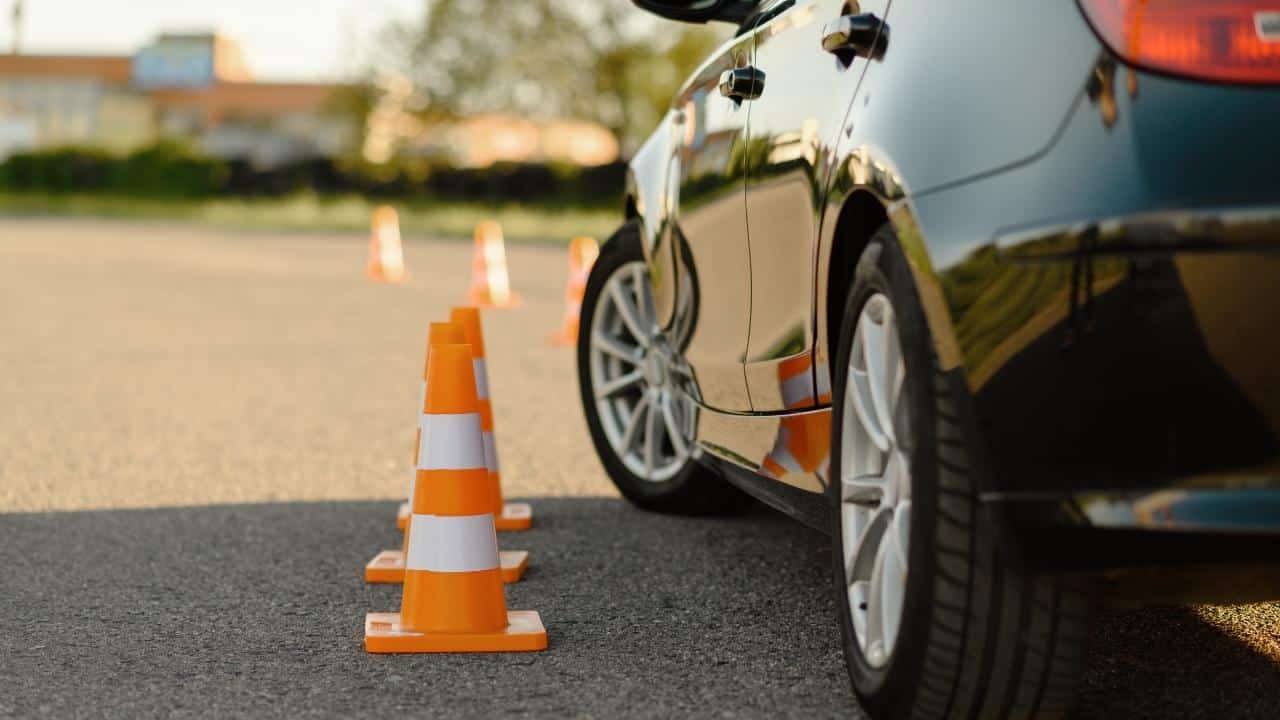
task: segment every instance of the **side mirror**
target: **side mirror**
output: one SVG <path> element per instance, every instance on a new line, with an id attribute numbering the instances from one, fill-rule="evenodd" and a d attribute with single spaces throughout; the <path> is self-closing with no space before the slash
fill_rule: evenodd
<path id="1" fill-rule="evenodd" d="M 665 18 L 679 21 L 701 23 L 709 21 L 722 21 L 739 23 L 746 19 L 755 8 L 760 0 L 633 0 L 634 4 L 644 10 Z"/>

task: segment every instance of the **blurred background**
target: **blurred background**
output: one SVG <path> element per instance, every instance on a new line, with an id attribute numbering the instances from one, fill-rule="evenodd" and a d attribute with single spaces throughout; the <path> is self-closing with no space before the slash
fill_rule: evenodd
<path id="1" fill-rule="evenodd" d="M 0 212 L 10 215 L 68 215 L 173 219 L 225 226 L 338 230 L 367 228 L 371 207 L 387 201 L 398 205 L 406 231 L 466 236 L 480 216 L 499 218 L 511 238 L 562 239 L 579 232 L 604 237 L 617 224 L 626 158 L 658 122 L 683 78 L 732 30 L 727 25 L 710 27 L 664 24 L 622 0 L 585 3 L 544 0 L 272 0 L 86 2 L 82 0 L 0 0 Z"/>
<path id="2" fill-rule="evenodd" d="M 535 499 L 540 530 L 525 538 L 543 577 L 512 591 L 521 606 L 544 610 L 569 661 L 511 672 L 510 694 L 486 695 L 502 665 L 454 665 L 479 675 L 439 681 L 484 709 L 567 712 L 556 682 L 627 710 L 671 714 L 711 705 L 751 714 L 855 715 L 833 626 L 826 539 L 789 520 L 763 512 L 698 522 L 627 511 L 598 463 L 579 408 L 574 351 L 548 342 L 566 317 L 566 242 L 580 234 L 604 240 L 621 221 L 625 162 L 660 119 L 681 82 L 734 28 L 663 22 L 617 0 L 0 0 L 0 565 L 0 715 L 203 714 L 260 716 L 273 708 L 359 713 L 422 701 L 421 685 L 393 664 L 352 663 L 358 613 L 395 604 L 359 585 L 357 571 L 377 549 L 399 541 L 391 519 L 412 475 L 425 326 L 465 298 L 474 259 L 466 238 L 481 220 L 496 220 L 511 241 L 508 245 L 510 276 L 521 307 L 486 314 L 485 337 L 506 497 Z M 1083 717 L 1218 717 L 1224 707 L 1273 718 L 1280 672 L 1280 613 L 1268 606 L 1165 608 L 1108 616 L 1094 632 Z M 371 215 L 382 203 L 396 207 L 405 237 L 403 283 L 373 283 L 365 275 Z M 649 627 L 668 644 L 634 642 Z"/>

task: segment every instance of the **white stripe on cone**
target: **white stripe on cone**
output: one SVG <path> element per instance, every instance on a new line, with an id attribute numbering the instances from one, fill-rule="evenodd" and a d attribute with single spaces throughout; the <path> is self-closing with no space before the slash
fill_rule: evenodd
<path id="1" fill-rule="evenodd" d="M 781 383 L 781 394 L 784 404 L 790 407 L 800 403 L 808 404 L 813 399 L 813 387 L 808 369 L 786 380 Z"/>
<path id="2" fill-rule="evenodd" d="M 461 470 L 486 467 L 483 443 L 477 443 L 475 439 L 481 436 L 481 419 L 478 413 L 456 414 L 423 414 L 420 419 L 421 445 L 416 467 L 420 470 Z"/>
<path id="3" fill-rule="evenodd" d="M 829 367 L 824 363 L 819 365 L 816 372 L 817 382 L 816 392 L 818 397 L 829 396 L 831 392 L 830 377 Z"/>
<path id="4" fill-rule="evenodd" d="M 473 370 L 475 378 L 478 399 L 483 400 L 489 398 L 489 393 L 486 363 L 484 358 L 477 358 L 473 360 Z"/>
<path id="5" fill-rule="evenodd" d="M 500 567 L 494 520 L 491 514 L 467 516 L 413 515 L 411 519 L 410 544 L 405 566 L 407 570 L 442 572 L 473 572 L 491 570 Z"/>
<path id="6" fill-rule="evenodd" d="M 767 456 L 790 473 L 800 473 L 804 472 L 803 468 L 796 458 L 792 455 L 789 449 L 791 434 L 790 429 L 783 425 L 779 430 L 774 447 Z"/>
<path id="7" fill-rule="evenodd" d="M 779 451 L 775 451 L 768 456 L 771 459 L 790 474 L 800 473 L 804 473 L 804 469 L 789 451 L 785 450 Z"/>
<path id="8" fill-rule="evenodd" d="M 498 473 L 499 469 L 494 436 L 492 432 L 483 432 L 484 451 L 486 468 L 491 473 Z"/>

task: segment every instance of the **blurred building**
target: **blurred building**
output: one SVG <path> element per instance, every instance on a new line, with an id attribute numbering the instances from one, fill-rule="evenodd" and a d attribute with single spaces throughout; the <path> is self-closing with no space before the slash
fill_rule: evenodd
<path id="1" fill-rule="evenodd" d="M 312 157 L 333 157 L 352 144 L 359 129 L 357 121 L 328 111 L 330 98 L 341 86 L 326 84 L 257 82 L 251 77 L 238 46 L 227 38 L 211 33 L 162 35 L 131 56 L 69 56 L 0 54 L 0 159 L 18 150 L 78 145 L 124 152 L 165 139 L 191 140 L 209 154 L 231 160 L 246 160 L 259 167 L 272 167 Z"/>
<path id="2" fill-rule="evenodd" d="M 541 122 L 505 115 L 479 115 L 454 122 L 434 124 L 420 129 L 407 145 L 407 152 L 432 159 L 442 159 L 457 167 L 485 167 L 498 162 L 545 162 L 584 166 L 606 165 L 619 159 L 619 144 L 612 132 L 598 123 L 573 120 Z"/>
<path id="3" fill-rule="evenodd" d="M 484 167 L 497 162 L 549 162 L 591 166 L 617 161 L 619 144 L 609 129 L 595 123 L 567 120 L 540 123 L 505 115 L 482 115 L 446 123 L 426 123 L 408 108 L 414 92 L 407 78 L 387 77 L 376 83 L 379 98 L 366 117 L 333 111 L 335 94 L 353 89 L 349 85 L 263 82 L 253 79 L 238 45 L 214 33 L 173 33 L 161 35 L 131 56 L 0 54 L 0 161 L 14 152 L 76 146 L 125 153 L 169 138 L 190 141 L 208 155 L 269 170 L 312 158 L 333 158 L 359 148 L 368 162 L 383 163 L 403 154 L 464 167 Z"/>

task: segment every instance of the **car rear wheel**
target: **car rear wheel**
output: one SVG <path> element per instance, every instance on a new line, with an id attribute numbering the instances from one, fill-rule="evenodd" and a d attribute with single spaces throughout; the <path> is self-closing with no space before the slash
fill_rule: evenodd
<path id="1" fill-rule="evenodd" d="M 698 462 L 694 438 L 697 404 L 679 389 L 679 376 L 690 372 L 673 349 L 680 347 L 682 338 L 669 336 L 659 327 L 637 228 L 634 222 L 624 225 L 606 242 L 591 272 L 584 295 L 578 342 L 578 376 L 582 403 L 592 440 L 606 471 L 623 496 L 639 506 L 656 511 L 693 514 L 728 509 L 741 505 L 743 495 Z"/>
<path id="2" fill-rule="evenodd" d="M 874 718 L 1059 717 L 1069 710 L 1081 661 L 1086 614 L 1084 598 L 1052 579 L 1022 574 L 1012 563 L 989 516 L 980 507 L 963 388 L 952 384 L 958 375 L 940 370 L 908 264 L 888 225 L 878 232 L 860 258 L 844 309 L 835 367 L 830 503 L 833 532 L 833 576 L 847 667 L 855 691 Z"/>

